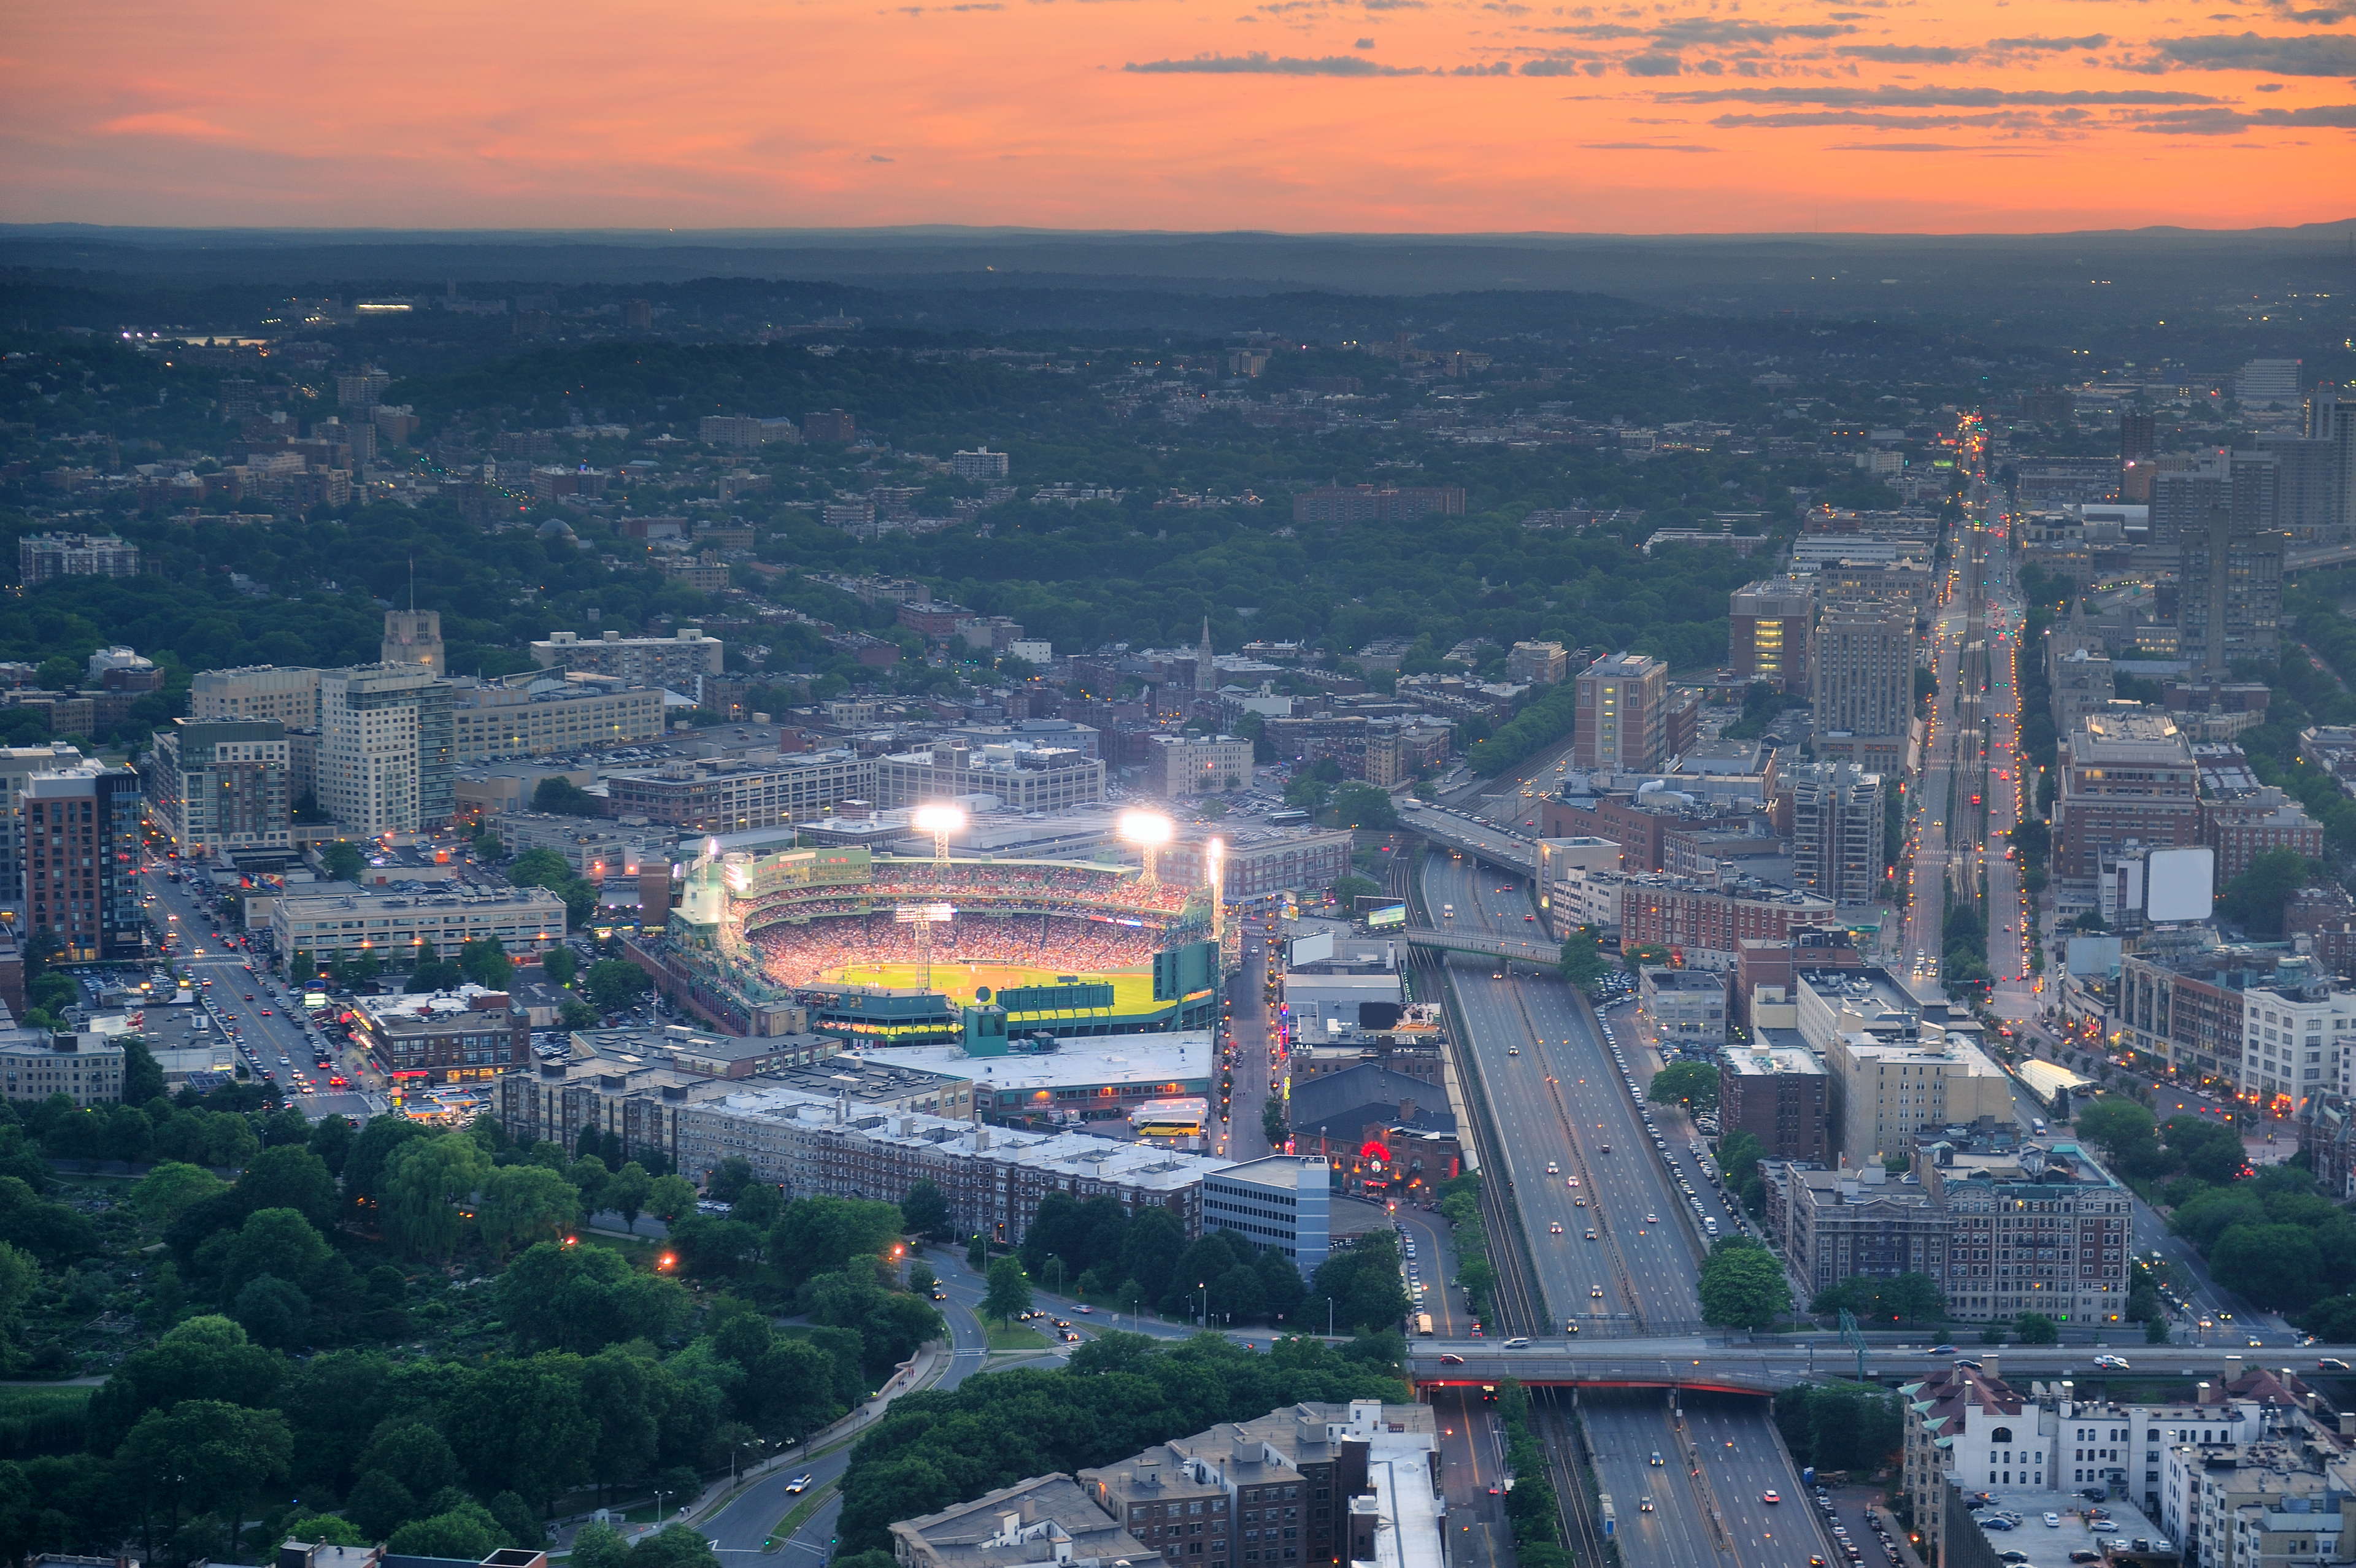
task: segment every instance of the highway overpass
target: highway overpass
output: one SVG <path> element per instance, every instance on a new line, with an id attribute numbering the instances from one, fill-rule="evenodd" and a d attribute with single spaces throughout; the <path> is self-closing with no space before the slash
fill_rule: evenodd
<path id="1" fill-rule="evenodd" d="M 1401 932 L 1402 937 L 1409 945 L 1441 951 L 1459 952 L 1549 966 L 1558 965 L 1561 956 L 1560 944 L 1542 940 L 1527 939 L 1444 928 L 1409 927 Z"/>
<path id="2" fill-rule="evenodd" d="M 1418 1387 L 1492 1384 L 1510 1378 L 1533 1386 L 1680 1387 L 1767 1394 L 1818 1376 L 1856 1376 L 1858 1354 L 1835 1333 L 1749 1344 L 1715 1343 L 1697 1337 L 1643 1339 L 1533 1338 L 1524 1349 L 1507 1349 L 1501 1339 L 1415 1340 L 1408 1353 L 1409 1378 Z M 1864 1360 L 1868 1376 L 1886 1381 L 1912 1381 L 1962 1360 L 1997 1363 L 1998 1374 L 2010 1381 L 2071 1379 L 2083 1385 L 2115 1377 L 2220 1379 L 2228 1355 L 2240 1358 L 2240 1370 L 2265 1367 L 2314 1375 L 2322 1358 L 2356 1365 L 2356 1347 L 2146 1346 L 2128 1331 L 2113 1351 L 2091 1346 L 1967 1346 L 1933 1355 L 1922 1346 L 1869 1345 Z M 2095 1356 L 2115 1353 L 2130 1363 L 2125 1371 L 2096 1368 Z"/>
<path id="3" fill-rule="evenodd" d="M 1472 856 L 1524 877 L 1534 877 L 1537 869 L 1536 840 L 1486 821 L 1448 809 L 1401 800 L 1397 807 L 1401 825 L 1443 848 Z"/>

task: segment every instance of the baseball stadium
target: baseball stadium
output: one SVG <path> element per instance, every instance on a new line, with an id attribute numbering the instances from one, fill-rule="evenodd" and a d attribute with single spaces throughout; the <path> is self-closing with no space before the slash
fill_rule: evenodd
<path id="1" fill-rule="evenodd" d="M 703 858 L 689 870 L 672 948 L 693 956 L 707 979 L 749 1005 L 788 999 L 809 1009 L 811 1029 L 876 1045 L 960 1040 L 978 1055 L 1019 1048 L 1024 1037 L 1134 1033 L 1208 1027 L 1218 1015 L 1220 963 L 1210 889 L 1155 880 L 1136 867 L 1072 861 L 895 859 L 854 847 Z"/>

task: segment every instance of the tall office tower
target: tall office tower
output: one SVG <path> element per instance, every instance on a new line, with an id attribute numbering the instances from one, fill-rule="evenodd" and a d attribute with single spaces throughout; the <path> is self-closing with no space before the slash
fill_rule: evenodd
<path id="1" fill-rule="evenodd" d="M 28 929 L 52 931 L 73 962 L 99 962 L 141 958 L 145 950 L 144 926 L 136 880 L 141 847 L 140 779 L 134 770 L 93 762 L 27 778 L 21 796 L 25 871 L 25 919 Z"/>
<path id="2" fill-rule="evenodd" d="M 1874 600 L 1840 602 L 1827 606 L 1817 621 L 1812 666 L 1813 746 L 1818 758 L 1859 762 L 1878 771 L 1903 766 L 1913 706 L 1914 611 L 1908 602 Z"/>
<path id="3" fill-rule="evenodd" d="M 2260 472 L 2271 473 L 2254 464 L 2242 491 L 2252 497 L 2247 516 L 2231 501 L 2215 507 L 2179 537 L 2179 651 L 2198 673 L 2213 677 L 2226 675 L 2237 659 L 2272 659 L 2279 648 L 2285 536 L 2262 519 Z"/>
<path id="4" fill-rule="evenodd" d="M 1815 599 L 1814 588 L 1803 578 L 1788 577 L 1749 583 L 1730 594 L 1729 666 L 1738 681 L 1765 681 L 1795 695 L 1809 688 L 1809 645 Z"/>
<path id="5" fill-rule="evenodd" d="M 1666 743 L 1666 665 L 1656 658 L 1622 652 L 1596 661 L 1578 677 L 1573 754 L 1574 765 L 1587 769 L 1645 772 L 1661 766 Z"/>
<path id="6" fill-rule="evenodd" d="M 1801 766 L 1789 775 L 1793 804 L 1793 877 L 1794 884 L 1845 905 L 1869 903 L 1879 894 L 1883 884 L 1886 803 L 1883 777 L 1850 763 L 1822 763 Z"/>
<path id="7" fill-rule="evenodd" d="M 451 687 L 423 667 L 379 665 L 321 673 L 321 732 L 316 791 L 319 805 L 337 822 L 364 837 L 430 828 L 446 823 L 455 809 L 455 757 Z"/>
<path id="8" fill-rule="evenodd" d="M 2221 449 L 2208 449 L 2197 454 L 2192 468 L 2158 474 L 2154 480 L 2150 506 L 2151 542 L 2156 545 L 2179 545 L 2187 528 L 2203 525 L 2212 508 L 2230 507 L 2231 454 Z"/>
<path id="9" fill-rule="evenodd" d="M 438 677 L 446 674 L 444 646 L 438 612 L 412 610 L 387 611 L 380 661 L 386 666 L 421 666 Z"/>

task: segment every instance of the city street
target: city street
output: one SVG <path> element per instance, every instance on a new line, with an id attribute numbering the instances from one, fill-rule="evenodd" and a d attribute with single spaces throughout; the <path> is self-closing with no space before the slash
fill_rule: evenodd
<path id="1" fill-rule="evenodd" d="M 230 944 L 236 932 L 220 929 L 186 881 L 170 881 L 171 861 L 156 861 L 142 869 L 142 890 L 155 900 L 146 912 L 160 942 L 169 940 L 178 948 L 168 961 L 192 982 L 212 981 L 209 988 L 198 984 L 199 1002 L 241 1052 L 241 1061 L 251 1073 L 275 1083 L 290 1102 L 314 1119 L 338 1113 L 361 1120 L 388 1107 L 383 1078 L 376 1064 L 348 1046 L 336 1048 L 330 1069 L 317 1066 L 314 1047 L 326 1039 L 302 1008 L 301 998 L 252 960 L 245 949 Z M 331 1089 L 327 1078 L 339 1073 L 350 1082 L 348 1091 Z M 294 1077 L 297 1069 L 316 1088 L 312 1093 L 302 1093 Z"/>

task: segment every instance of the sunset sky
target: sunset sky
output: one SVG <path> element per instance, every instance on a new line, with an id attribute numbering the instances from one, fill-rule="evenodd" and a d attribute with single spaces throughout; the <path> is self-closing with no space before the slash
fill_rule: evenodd
<path id="1" fill-rule="evenodd" d="M 941 223 L 1104 229 L 1447 231 L 2041 230 L 2168 223 L 2205 229 L 2330 220 L 2356 211 L 2356 0 L 2039 0 L 1552 5 L 1502 0 L 989 0 L 880 6 L 837 0 L 580 0 L 565 5 L 478 0 L 350 7 L 268 0 L 5 0 L 0 220 L 163 225 L 451 228 L 793 228 Z"/>

